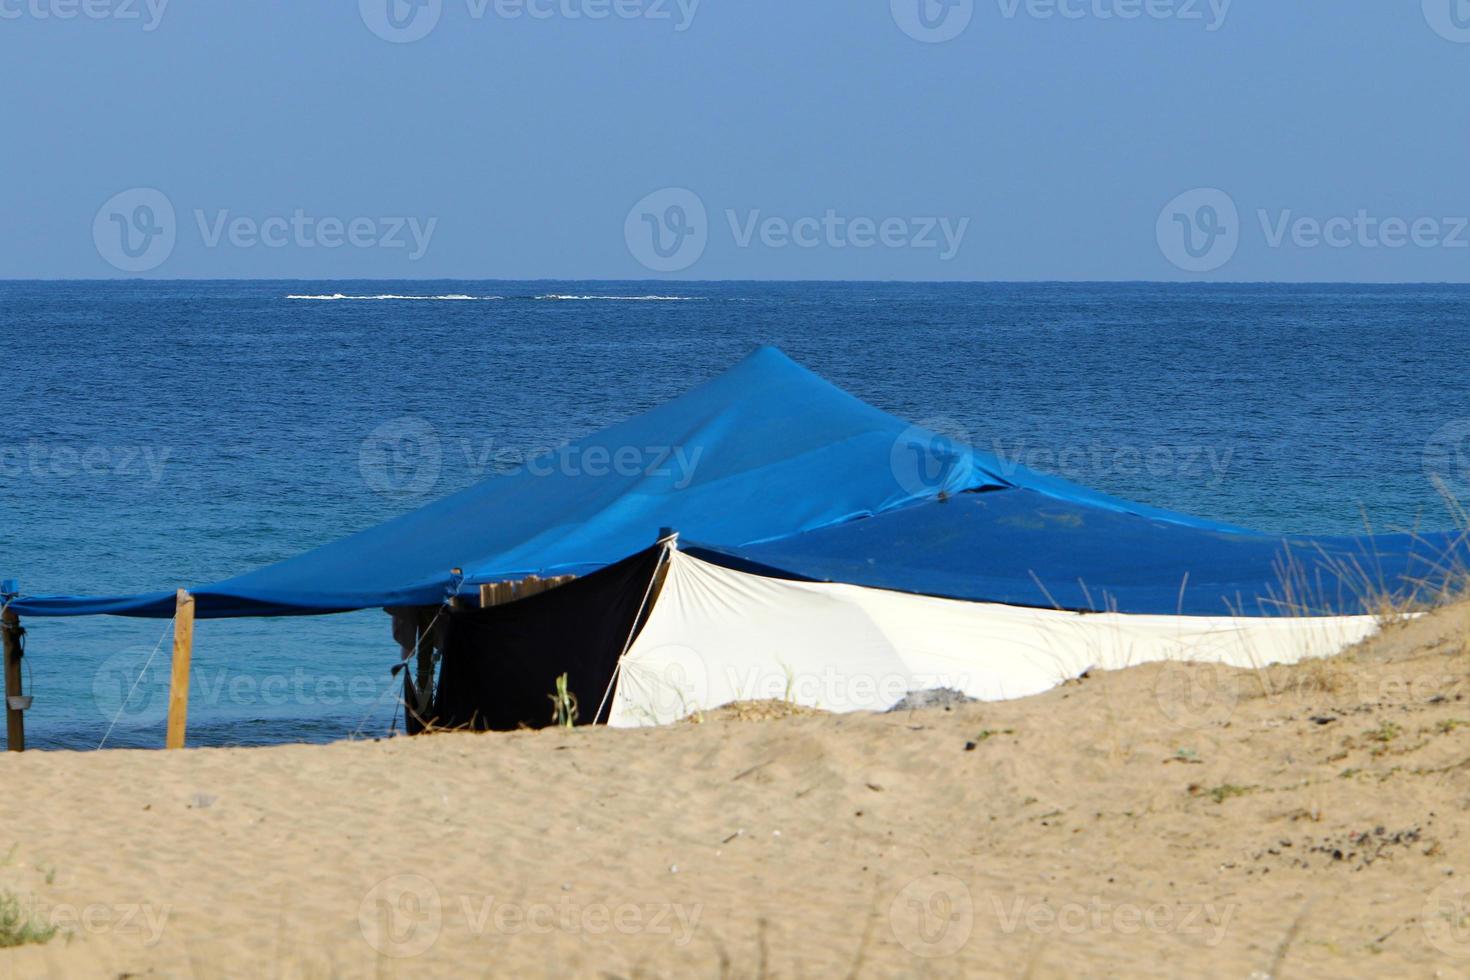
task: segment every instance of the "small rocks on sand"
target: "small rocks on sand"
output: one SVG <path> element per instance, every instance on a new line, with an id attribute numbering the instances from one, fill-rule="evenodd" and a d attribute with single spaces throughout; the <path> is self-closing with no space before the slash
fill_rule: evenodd
<path id="1" fill-rule="evenodd" d="M 888 709 L 888 713 L 916 710 L 942 708 L 947 711 L 964 704 L 974 703 L 977 699 L 967 696 L 963 692 L 949 688 L 938 688 L 926 690 L 910 692 L 892 707 Z"/>

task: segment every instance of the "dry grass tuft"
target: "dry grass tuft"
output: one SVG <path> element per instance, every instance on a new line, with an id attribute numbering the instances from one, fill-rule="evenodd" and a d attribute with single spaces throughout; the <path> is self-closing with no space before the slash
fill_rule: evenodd
<path id="1" fill-rule="evenodd" d="M 1294 679 L 1297 690 L 1306 693 L 1341 694 L 1357 687 L 1353 671 L 1355 665 L 1350 655 L 1340 655 L 1333 657 L 1311 659 L 1298 664 Z"/>
<path id="2" fill-rule="evenodd" d="M 57 933 L 57 927 L 46 922 L 35 914 L 34 910 L 10 892 L 0 892 L 0 949 L 31 944 L 43 944 L 49 942 Z"/>

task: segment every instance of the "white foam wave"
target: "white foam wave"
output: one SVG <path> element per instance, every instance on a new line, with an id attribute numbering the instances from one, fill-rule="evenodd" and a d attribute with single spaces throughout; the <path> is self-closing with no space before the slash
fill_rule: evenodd
<path id="1" fill-rule="evenodd" d="M 320 295 L 300 294 L 292 294 L 285 297 L 290 300 L 339 301 L 343 300 L 364 301 L 459 301 L 500 300 L 505 298 L 500 296 L 475 296 L 460 294 L 426 295 L 385 294 L 371 295 L 352 295 L 337 293 Z"/>
<path id="2" fill-rule="evenodd" d="M 566 301 L 614 301 L 637 302 L 657 302 L 694 301 L 702 299 L 702 297 L 651 295 L 630 296 L 608 295 L 586 295 L 546 294 L 535 298 L 539 300 Z"/>
<path id="3" fill-rule="evenodd" d="M 460 294 L 420 295 L 398 294 L 359 295 L 335 293 L 331 294 L 290 294 L 285 297 L 289 300 L 320 301 L 482 301 L 505 300 L 505 295 L 479 296 Z M 553 293 L 533 297 L 542 301 L 584 301 L 658 302 L 699 301 L 705 297 L 658 295 L 578 295 Z"/>

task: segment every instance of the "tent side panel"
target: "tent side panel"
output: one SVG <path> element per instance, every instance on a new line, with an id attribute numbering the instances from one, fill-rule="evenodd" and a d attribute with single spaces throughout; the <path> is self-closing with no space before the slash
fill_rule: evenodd
<path id="1" fill-rule="evenodd" d="M 911 691 L 947 686 L 982 700 L 1002 700 L 1039 694 L 1089 669 L 1118 669 L 1157 661 L 1186 661 L 1253 667 L 1334 654 L 1377 630 L 1374 617 L 1265 618 L 1083 614 L 934 598 L 846 585 L 780 580 L 709 564 L 687 554 L 674 553 L 659 603 L 626 658 L 609 723 L 619 726 L 662 724 L 736 700 L 785 699 L 831 711 L 886 710 Z"/>
<path id="2" fill-rule="evenodd" d="M 443 661 L 431 719 L 435 727 L 498 730 L 546 727 L 551 721 L 556 680 L 564 672 L 579 709 L 577 724 L 591 724 L 638 616 L 664 550 L 660 545 L 567 584 L 511 602 L 482 609 L 453 609 L 448 612 Z"/>

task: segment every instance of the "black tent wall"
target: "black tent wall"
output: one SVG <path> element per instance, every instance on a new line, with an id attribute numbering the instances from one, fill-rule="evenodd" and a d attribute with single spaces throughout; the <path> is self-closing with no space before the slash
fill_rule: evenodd
<path id="1" fill-rule="evenodd" d="M 646 596 L 652 601 L 651 584 L 660 567 L 664 546 L 660 544 L 608 567 L 548 591 L 486 609 L 449 609 L 439 681 L 431 716 L 434 727 L 496 731 L 547 727 L 553 720 L 555 680 L 564 672 L 579 707 L 579 726 L 605 720 L 611 705 L 610 695 L 600 717 L 594 719 L 628 639 L 641 625 L 640 612 Z"/>

